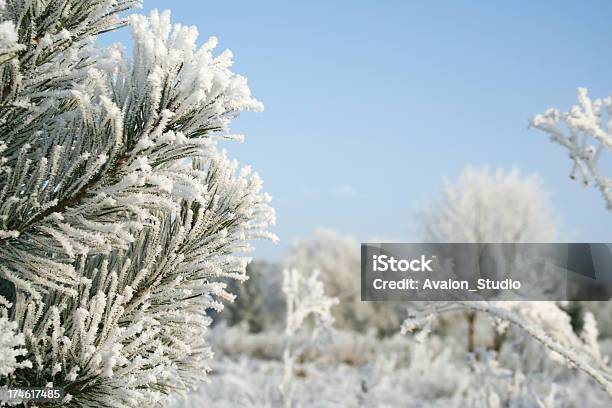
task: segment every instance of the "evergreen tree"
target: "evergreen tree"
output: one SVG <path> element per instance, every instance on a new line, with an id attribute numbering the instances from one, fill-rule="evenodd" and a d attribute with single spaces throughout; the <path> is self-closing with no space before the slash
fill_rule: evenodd
<path id="1" fill-rule="evenodd" d="M 183 392 L 204 376 L 211 353 L 204 338 L 211 319 L 206 310 L 222 308 L 222 301 L 233 298 L 222 283 L 228 278 L 244 280 L 250 240 L 276 237 L 266 230 L 275 219 L 269 196 L 260 192 L 262 180 L 247 167 L 241 169 L 216 147 L 219 141 L 242 139 L 228 132 L 229 122 L 243 110 L 260 111 L 264 106 L 252 97 L 245 78 L 231 72 L 232 54 L 228 51 L 213 56 L 216 39 L 211 37 L 201 48 L 196 47 L 197 29 L 170 23 L 170 13 L 153 11 L 150 18 L 122 13 L 139 4 L 131 0 L 0 0 L 0 327 L 6 328 L 0 339 L 0 350 L 14 350 L 0 365 L 0 386 L 63 386 L 67 394 L 63 405 L 85 407 L 127 407 L 145 403 L 163 405 L 166 395 Z M 95 36 L 128 25 L 133 28 L 133 57 L 127 58 L 119 45 L 104 49 L 95 46 Z"/>

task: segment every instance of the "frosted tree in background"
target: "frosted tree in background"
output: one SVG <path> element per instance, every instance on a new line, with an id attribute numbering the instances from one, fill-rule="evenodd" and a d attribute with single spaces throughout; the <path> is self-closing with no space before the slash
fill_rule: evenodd
<path id="1" fill-rule="evenodd" d="M 450 184 L 444 189 L 442 200 L 425 212 L 425 239 L 431 242 L 553 242 L 557 239 L 557 225 L 553 215 L 547 193 L 543 190 L 541 181 L 536 177 L 522 178 L 516 169 L 508 174 L 498 170 L 492 177 L 487 171 L 467 168 L 456 184 Z M 612 395 L 610 369 L 602 358 L 597 341 L 598 333 L 597 323 L 590 312 L 585 313 L 583 326 L 577 333 L 570 316 L 559 302 L 490 302 L 443 302 L 425 305 L 424 310 L 409 312 L 409 317 L 402 325 L 402 332 L 413 332 L 428 331 L 434 318 L 447 312 L 465 312 L 468 323 L 468 350 L 474 351 L 477 313 L 481 312 L 494 318 L 497 324 L 492 348 L 499 351 L 508 333 L 509 325 L 517 328 L 549 349 L 553 358 L 559 356 L 571 366 L 580 368 L 598 382 Z M 514 273 L 520 273 L 520 264 L 512 263 Z M 533 271 L 540 274 L 544 271 Z"/>
<path id="2" fill-rule="evenodd" d="M 2 77 L 0 99 L 0 324 L 3 328 L 0 349 L 12 348 L 0 369 L 0 385 L 57 386 L 66 389 L 65 406 L 94 407 L 126 407 L 145 403 L 162 404 L 167 394 L 184 391 L 204 377 L 211 354 L 204 337 L 211 320 L 206 310 L 222 308 L 222 301 L 232 299 L 221 279 L 244 279 L 248 258 L 237 255 L 251 250 L 250 239 L 275 237 L 266 230 L 275 219 L 267 195 L 260 192 L 262 180 L 247 167 L 241 169 L 217 147 L 217 141 L 243 139 L 228 132 L 229 122 L 243 110 L 261 111 L 263 105 L 252 97 L 245 78 L 231 72 L 232 53 L 213 54 L 217 39 L 211 38 L 198 49 L 196 28 L 170 24 L 169 12 L 124 17 L 120 14 L 138 4 L 129 0 L 10 0 L 0 2 L 0 72 Z M 93 43 L 95 36 L 127 24 L 133 28 L 133 56 L 128 59 L 119 46 L 99 50 Z"/>
<path id="3" fill-rule="evenodd" d="M 542 189 L 541 181 L 533 176 L 523 179 L 516 170 L 508 173 L 498 170 L 492 178 L 486 170 L 475 170 L 468 167 L 455 185 L 449 185 L 444 189 L 442 201 L 425 212 L 424 222 L 426 241 L 435 242 L 555 242 L 557 235 L 557 225 L 552 214 L 548 196 Z M 508 331 L 509 325 L 515 327 L 547 348 L 553 358 L 559 358 L 572 367 L 579 368 L 599 383 L 612 397 L 612 371 L 601 354 L 597 340 L 598 334 L 597 323 L 591 313 L 585 313 L 582 329 L 577 332 L 568 313 L 556 302 L 507 302 L 485 301 L 463 302 L 438 302 L 424 304 L 422 310 L 410 310 L 409 317 L 402 325 L 402 332 L 417 332 L 421 337 L 429 331 L 434 318 L 448 312 L 465 312 L 468 320 L 468 349 L 474 351 L 474 329 L 477 312 L 482 312 L 494 318 L 497 324 L 497 328 L 494 349 L 499 350 Z"/>
<path id="4" fill-rule="evenodd" d="M 536 175 L 522 177 L 517 168 L 509 172 L 499 169 L 492 174 L 485 168 L 477 168 L 467 167 L 455 183 L 446 182 L 439 200 L 425 210 L 422 219 L 423 238 L 429 242 L 510 242 L 514 243 L 537 242 L 552 242 L 558 238 L 558 223 L 553 213 L 548 193 L 543 189 L 542 182 Z"/>
<path id="5" fill-rule="evenodd" d="M 492 173 L 488 169 L 467 167 L 455 182 L 447 182 L 442 190 L 441 197 L 424 211 L 420 221 L 424 242 L 469 242 L 474 243 L 499 242 L 516 243 L 539 242 L 554 242 L 558 236 L 558 224 L 553 213 L 548 193 L 543 189 L 542 182 L 535 174 L 524 178 L 516 168 L 508 172 L 499 169 Z M 477 312 L 470 310 L 466 313 L 467 323 L 467 349 L 473 352 L 475 345 Z M 498 349 L 505 336 L 505 333 L 496 333 L 494 348 Z M 507 259 L 506 264 L 515 266 L 515 260 Z"/>

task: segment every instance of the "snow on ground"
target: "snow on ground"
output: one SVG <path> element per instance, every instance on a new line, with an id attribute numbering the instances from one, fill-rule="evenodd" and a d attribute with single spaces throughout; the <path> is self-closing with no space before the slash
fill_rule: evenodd
<path id="1" fill-rule="evenodd" d="M 501 351 L 498 357 L 484 351 L 471 354 L 460 351 L 458 346 L 433 335 L 421 343 L 399 335 L 380 339 L 375 336 L 344 331 L 335 333 L 327 346 L 307 351 L 293 370 L 291 399 L 293 407 L 323 408 L 348 407 L 484 407 L 488 408 L 507 407 L 610 407 L 609 397 L 589 378 L 544 356 L 545 351 L 538 345 L 525 338 L 514 350 Z M 212 343 L 217 355 L 213 362 L 211 380 L 184 399 L 175 403 L 174 408 L 219 407 L 284 407 L 284 396 L 279 387 L 283 380 L 282 334 L 274 331 L 250 335 L 238 327 L 218 327 L 213 330 Z"/>

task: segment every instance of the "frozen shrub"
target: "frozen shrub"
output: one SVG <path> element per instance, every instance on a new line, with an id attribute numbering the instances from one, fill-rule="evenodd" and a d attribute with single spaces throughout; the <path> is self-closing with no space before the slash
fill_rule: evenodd
<path id="1" fill-rule="evenodd" d="M 298 358 L 310 347 L 317 345 L 323 335 L 328 334 L 332 327 L 334 320 L 331 313 L 331 308 L 338 303 L 338 299 L 327 296 L 322 283 L 319 279 L 319 271 L 315 269 L 308 278 L 296 269 L 285 269 L 283 273 L 283 285 L 282 289 L 286 299 L 286 314 L 284 335 L 285 339 L 283 354 L 283 377 L 280 387 L 285 408 L 291 408 L 293 404 L 295 366 Z M 298 334 L 306 329 L 310 334 L 307 342 L 300 341 Z"/>
<path id="2" fill-rule="evenodd" d="M 381 335 L 389 335 L 395 333 L 401 321 L 402 309 L 391 303 L 361 302 L 360 275 L 360 245 L 353 237 L 341 235 L 331 230 L 317 229 L 312 237 L 296 242 L 292 247 L 289 254 L 284 261 L 284 265 L 289 268 L 298 268 L 302 270 L 320 270 L 321 278 L 327 293 L 339 299 L 339 304 L 332 311 L 338 328 L 363 332 L 372 330 Z"/>
<path id="3" fill-rule="evenodd" d="M 402 333 L 427 331 L 432 320 L 438 315 L 459 310 L 470 310 L 486 313 L 517 328 L 543 345 L 550 354 L 551 358 L 558 359 L 582 371 L 599 383 L 612 398 L 612 369 L 609 364 L 609 358 L 602 356 L 597 339 L 598 332 L 594 318 L 588 317 L 585 322 L 585 326 L 580 334 L 576 334 L 571 326 L 569 316 L 564 312 L 553 302 L 523 302 L 461 301 L 459 302 L 433 302 L 427 305 L 424 309 L 417 312 L 412 312 L 402 325 Z"/>

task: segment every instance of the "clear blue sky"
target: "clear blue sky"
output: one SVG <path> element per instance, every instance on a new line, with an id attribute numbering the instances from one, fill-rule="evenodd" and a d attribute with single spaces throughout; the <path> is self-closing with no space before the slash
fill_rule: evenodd
<path id="1" fill-rule="evenodd" d="M 277 245 L 259 243 L 256 257 L 279 259 L 293 239 L 309 235 L 317 225 L 366 239 L 373 236 L 409 240 L 414 213 L 437 194 L 443 178 L 454 179 L 467 164 L 509 168 L 516 165 L 525 173 L 539 173 L 549 191 L 570 240 L 612 242 L 612 213 L 608 213 L 597 190 L 585 188 L 568 178 L 571 163 L 562 147 L 551 144 L 545 134 L 527 128 L 528 118 L 550 107 L 567 108 L 575 102 L 575 87 L 587 86 L 595 97 L 612 94 L 612 1 L 543 1 L 490 2 L 484 1 L 300 1 L 145 1 L 144 13 L 153 8 L 172 9 L 173 21 L 198 26 L 202 43 L 210 34 L 219 37 L 219 49 L 231 48 L 236 60 L 235 71 L 248 77 L 255 96 L 266 104 L 265 112 L 244 114 L 232 127 L 235 132 L 247 134 L 245 145 L 227 145 L 230 154 L 259 171 L 277 209 L 278 221 L 275 231 L 283 240 Z M 118 37 L 128 42 L 129 37 L 121 33 Z"/>

